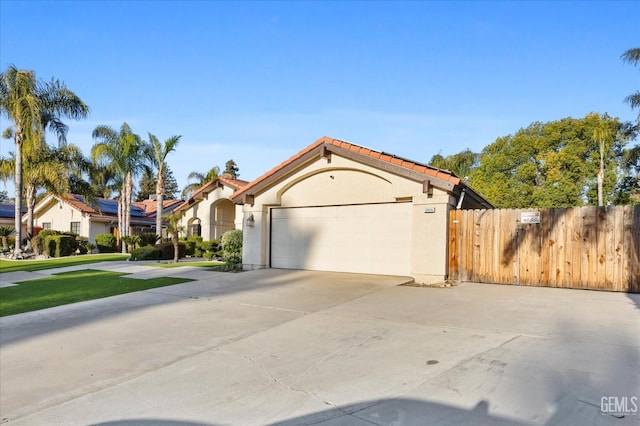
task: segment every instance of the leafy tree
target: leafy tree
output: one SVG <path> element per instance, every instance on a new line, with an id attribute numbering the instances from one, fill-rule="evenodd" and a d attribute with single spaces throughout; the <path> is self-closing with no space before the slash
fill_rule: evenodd
<path id="1" fill-rule="evenodd" d="M 145 147 L 145 153 L 148 159 L 157 172 L 156 175 L 156 186 L 155 190 L 157 207 L 156 208 L 156 232 L 161 235 L 162 233 L 162 222 L 163 200 L 165 191 L 166 159 L 169 153 L 175 150 L 180 140 L 181 136 L 173 136 L 161 143 L 156 136 L 149 133 L 149 140 Z"/>
<path id="2" fill-rule="evenodd" d="M 187 179 L 195 181 L 190 183 L 182 190 L 182 198 L 189 198 L 190 195 L 206 183 L 211 181 L 215 179 L 219 176 L 220 170 L 218 166 L 214 166 L 207 172 L 203 174 L 199 172 L 193 171 L 188 175 Z"/>
<path id="3" fill-rule="evenodd" d="M 5 136 L 11 136 L 15 145 L 15 174 L 14 178 L 16 199 L 15 221 L 17 248 L 19 250 L 22 237 L 21 221 L 23 186 L 23 154 L 38 152 L 45 140 L 46 129 L 53 131 L 58 134 L 59 146 L 65 146 L 67 127 L 61 120 L 62 117 L 77 119 L 87 117 L 89 110 L 88 106 L 62 82 L 53 79 L 47 83 L 40 82 L 36 80 L 35 72 L 17 69 L 14 65 L 10 65 L 5 72 L 0 74 L 0 113 L 6 116 L 13 122 L 14 126 L 9 132 L 4 132 Z"/>
<path id="4" fill-rule="evenodd" d="M 484 148 L 480 156 L 478 167 L 470 173 L 470 184 L 498 207 L 506 208 L 579 206 L 597 201 L 597 177 L 602 157 L 604 162 L 603 187 L 603 200 L 605 204 L 614 202 L 616 198 L 615 189 L 618 182 L 619 160 L 626 139 L 620 131 L 621 122 L 606 115 L 590 114 L 582 119 L 567 118 L 547 123 L 536 122 L 512 135 L 499 138 L 493 143 Z M 603 156 L 600 155 L 600 146 L 593 143 L 594 130 L 600 126 L 611 134 L 611 142 L 604 144 Z"/>
<path id="5" fill-rule="evenodd" d="M 469 148 L 459 153 L 443 157 L 440 153 L 433 156 L 429 163 L 431 166 L 442 169 L 451 171 L 457 176 L 464 179 L 464 178 L 469 176 L 471 172 L 478 164 L 479 154 L 472 152 Z"/>
<path id="6" fill-rule="evenodd" d="M 145 169 L 140 178 L 138 185 L 139 188 L 136 194 L 136 201 L 143 201 L 149 199 L 150 195 L 155 194 L 156 184 L 156 178 L 151 169 Z M 164 170 L 165 189 L 164 193 L 165 193 L 164 199 L 171 200 L 176 199 L 176 195 L 179 191 L 178 184 L 171 169 L 167 166 Z"/>
<path id="7" fill-rule="evenodd" d="M 240 175 L 239 174 L 239 169 L 237 165 L 233 159 L 229 159 L 225 164 L 225 169 L 223 174 L 230 175 L 233 179 L 237 179 Z"/>
<path id="8" fill-rule="evenodd" d="M 9 201 L 8 192 L 6 191 L 0 191 L 0 203 L 8 203 Z M 0 161 L 2 161 L 1 158 Z"/>
<path id="9" fill-rule="evenodd" d="M 136 192 L 136 196 L 135 201 L 140 202 L 149 199 L 150 195 L 155 194 L 156 180 L 152 170 L 148 168 L 143 171 L 138 184 L 138 191 Z"/>
<path id="10" fill-rule="evenodd" d="M 108 161 L 108 166 L 118 173 L 121 186 L 118 201 L 118 232 L 119 238 L 130 235 L 130 227 L 131 207 L 133 188 L 133 176 L 138 174 L 142 168 L 142 152 L 144 144 L 140 137 L 132 132 L 128 124 L 124 123 L 118 132 L 107 126 L 98 126 L 93 132 L 93 138 L 97 141 L 92 148 L 92 161 Z M 126 254 L 126 247 L 123 243 L 121 251 Z"/>

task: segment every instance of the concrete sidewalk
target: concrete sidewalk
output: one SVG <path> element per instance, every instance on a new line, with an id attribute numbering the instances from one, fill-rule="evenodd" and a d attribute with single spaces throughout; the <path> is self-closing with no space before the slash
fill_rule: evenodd
<path id="1" fill-rule="evenodd" d="M 2 420 L 13 425 L 156 424 L 216 424 L 239 425 L 292 424 L 352 425 L 431 424 L 638 424 L 636 412 L 621 419 L 599 412 L 602 396 L 638 397 L 640 385 L 640 296 L 614 293 L 472 284 L 440 289 L 399 286 L 406 278 L 300 271 L 264 270 L 232 274 L 203 271 L 185 273 L 198 281 L 0 319 L 0 405 Z"/>

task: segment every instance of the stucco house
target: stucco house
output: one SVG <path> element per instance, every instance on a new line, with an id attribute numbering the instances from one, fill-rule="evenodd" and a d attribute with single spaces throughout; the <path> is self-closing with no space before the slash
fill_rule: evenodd
<path id="1" fill-rule="evenodd" d="M 34 226 L 61 231 L 70 231 L 87 238 L 90 242 L 94 242 L 97 234 L 104 233 L 110 233 L 117 234 L 117 217 L 118 205 L 117 200 L 113 200 L 97 198 L 90 202 L 84 199 L 81 195 L 71 194 L 65 197 L 58 197 L 50 194 L 41 200 L 34 209 Z M 131 209 L 131 225 L 133 234 L 139 234 L 145 232 L 155 232 L 156 200 L 144 200 L 146 201 L 133 203 Z M 183 200 L 163 200 L 163 215 L 169 212 L 181 204 Z M 26 216 L 23 216 L 23 223 L 26 224 Z"/>
<path id="2" fill-rule="evenodd" d="M 0 226 L 15 228 L 15 204 L 4 203 L 0 203 Z M 23 206 L 22 211 L 26 213 L 26 207 Z M 15 236 L 15 232 L 11 234 Z"/>
<path id="3" fill-rule="evenodd" d="M 450 210 L 457 208 L 492 208 L 491 204 L 451 172 L 336 139 L 323 137 L 233 194 L 230 199 L 242 205 L 243 225 L 243 265 L 244 269 L 282 268 L 411 276 L 419 283 L 441 282 L 447 275 L 448 216 Z"/>
<path id="4" fill-rule="evenodd" d="M 205 242 L 220 238 L 224 232 L 234 229 L 242 229 L 242 206 L 235 205 L 230 198 L 232 194 L 247 185 L 247 181 L 235 179 L 227 175 L 223 175 L 205 184 L 192 194 L 192 196 L 181 205 L 174 210 L 183 214 L 180 225 L 184 227 L 186 235 L 193 236 L 201 236 Z"/>

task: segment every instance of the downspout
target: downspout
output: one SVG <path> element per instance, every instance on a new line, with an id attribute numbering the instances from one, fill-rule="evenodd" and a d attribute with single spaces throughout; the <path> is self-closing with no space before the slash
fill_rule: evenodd
<path id="1" fill-rule="evenodd" d="M 461 194 L 456 207 L 456 210 L 459 210 L 462 206 L 463 201 L 466 193 L 466 188 L 462 188 Z"/>

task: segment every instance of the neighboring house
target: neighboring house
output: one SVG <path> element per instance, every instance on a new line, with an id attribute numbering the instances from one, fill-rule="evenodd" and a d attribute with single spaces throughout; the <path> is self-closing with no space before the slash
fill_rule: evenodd
<path id="1" fill-rule="evenodd" d="M 6 203 L 0 203 L 0 226 L 10 227 L 15 228 L 15 205 Z M 26 207 L 23 206 L 23 213 L 26 212 Z"/>
<path id="2" fill-rule="evenodd" d="M 184 214 L 181 223 L 185 230 L 185 234 L 191 236 L 201 236 L 204 241 L 219 239 L 223 233 L 229 230 L 242 228 L 242 206 L 236 205 L 230 200 L 231 194 L 249 184 L 245 181 L 231 178 L 227 175 L 223 175 L 203 185 L 187 200 L 174 211 Z"/>
<path id="3" fill-rule="evenodd" d="M 65 197 L 59 197 L 52 195 L 48 195 L 36 205 L 34 212 L 34 226 L 61 231 L 70 231 L 87 238 L 93 243 L 97 234 L 104 233 L 110 233 L 117 235 L 118 221 L 117 217 L 118 205 L 117 200 L 111 200 L 98 198 L 89 202 L 79 195 L 72 194 Z M 156 201 L 145 200 L 144 202 L 133 203 L 131 209 L 131 226 L 133 235 L 147 232 L 155 232 Z M 164 200 L 163 204 L 165 213 L 170 210 L 174 209 L 183 201 L 179 200 Z M 26 216 L 23 216 L 23 223 L 26 223 Z"/>
<path id="4" fill-rule="evenodd" d="M 443 282 L 447 274 L 448 219 L 450 210 L 457 208 L 493 208 L 491 204 L 452 173 L 392 155 L 331 138 L 323 137 L 262 176 L 235 192 L 230 198 L 243 206 L 243 265 L 245 269 L 283 268 L 411 276 L 419 283 Z"/>

